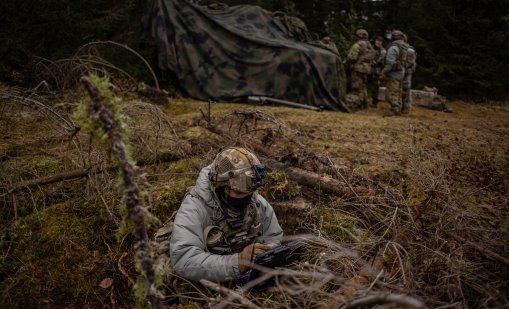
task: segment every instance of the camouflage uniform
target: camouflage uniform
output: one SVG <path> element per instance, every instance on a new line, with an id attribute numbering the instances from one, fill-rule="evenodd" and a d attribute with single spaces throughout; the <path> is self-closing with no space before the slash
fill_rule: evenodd
<path id="1" fill-rule="evenodd" d="M 405 65 L 405 72 L 404 77 L 402 83 L 402 114 L 409 114 L 412 105 L 410 91 L 411 93 L 411 86 L 412 76 L 416 69 L 416 52 L 414 48 L 408 44 L 405 35 L 405 42 L 407 46 L 407 51 Z"/>
<path id="2" fill-rule="evenodd" d="M 348 53 L 347 58 L 348 61 L 351 65 L 351 90 L 350 97 L 352 100 L 350 103 L 354 109 L 367 108 L 368 100 L 367 84 L 368 80 L 368 75 L 371 70 L 371 63 L 375 57 L 375 53 L 370 43 L 367 39 L 368 35 L 367 31 L 363 29 L 358 29 L 355 34 L 361 39 L 352 45 Z"/>
<path id="3" fill-rule="evenodd" d="M 402 82 L 405 72 L 406 50 L 406 45 L 403 40 L 403 33 L 396 30 L 392 32 L 392 37 L 393 41 L 391 45 L 388 49 L 385 61 L 385 66 L 381 74 L 381 78 L 387 78 L 386 85 L 386 92 L 387 90 L 386 98 L 390 105 L 394 115 L 400 115 L 402 106 Z"/>
<path id="4" fill-rule="evenodd" d="M 331 41 L 329 42 L 328 43 L 321 40 L 319 42 L 319 46 L 325 49 L 329 50 L 338 55 L 339 55 L 339 51 L 338 51 L 337 47 L 334 42 Z"/>
<path id="5" fill-rule="evenodd" d="M 375 61 L 373 61 L 371 69 L 371 73 L 368 78 L 368 89 L 372 97 L 371 102 L 372 106 L 376 107 L 378 105 L 378 101 L 380 81 L 379 80 L 381 72 L 384 66 L 385 59 L 387 51 L 382 45 L 379 49 L 376 45 L 373 47 L 375 51 Z"/>

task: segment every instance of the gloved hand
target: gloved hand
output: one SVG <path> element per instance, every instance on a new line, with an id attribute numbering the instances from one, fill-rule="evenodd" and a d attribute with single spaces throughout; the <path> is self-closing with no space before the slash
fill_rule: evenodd
<path id="1" fill-rule="evenodd" d="M 251 244 L 245 247 L 238 255 L 238 262 L 239 272 L 242 273 L 246 272 L 251 266 L 255 259 L 256 255 L 260 254 L 272 248 L 270 246 L 259 243 L 254 243 L 256 244 Z"/>

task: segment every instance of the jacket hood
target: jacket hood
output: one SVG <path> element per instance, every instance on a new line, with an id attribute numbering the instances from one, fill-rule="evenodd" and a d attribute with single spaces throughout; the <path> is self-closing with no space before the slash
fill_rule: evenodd
<path id="1" fill-rule="evenodd" d="M 212 193 L 211 183 L 209 177 L 211 169 L 211 164 L 210 166 L 205 167 L 201 170 L 196 182 L 195 187 L 195 191 L 200 198 L 204 201 L 206 205 L 213 208 L 217 207 L 214 197 Z"/>
<path id="2" fill-rule="evenodd" d="M 396 40 L 392 42 L 392 44 L 396 45 L 401 48 L 408 48 L 408 44 L 402 40 Z"/>

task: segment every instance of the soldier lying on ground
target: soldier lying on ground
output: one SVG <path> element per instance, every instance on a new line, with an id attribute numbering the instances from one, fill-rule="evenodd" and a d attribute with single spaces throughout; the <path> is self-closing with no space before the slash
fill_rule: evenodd
<path id="1" fill-rule="evenodd" d="M 225 282 L 240 278 L 249 269 L 256 255 L 281 244 L 283 233 L 272 207 L 257 191 L 262 186 L 262 182 L 265 177 L 265 169 L 256 156 L 244 148 L 226 148 L 218 154 L 212 164 L 202 169 L 194 187 L 189 190 L 178 211 L 174 222 L 170 244 L 170 257 L 173 270 L 181 277 L 193 282 L 205 279 L 215 282 Z"/>

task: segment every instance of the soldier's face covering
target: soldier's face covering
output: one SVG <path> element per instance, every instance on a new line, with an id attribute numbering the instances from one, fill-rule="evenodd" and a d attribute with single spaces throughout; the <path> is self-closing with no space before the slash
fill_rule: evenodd
<path id="1" fill-rule="evenodd" d="M 245 209 L 250 203 L 251 202 L 252 194 L 250 194 L 246 196 L 241 198 L 237 198 L 233 197 L 228 194 L 227 196 L 226 194 L 226 201 L 228 205 L 236 209 L 241 210 Z"/>
<path id="2" fill-rule="evenodd" d="M 252 193 L 247 194 L 239 192 L 232 191 L 224 187 L 218 189 L 219 191 L 219 195 L 224 203 L 229 207 L 238 211 L 242 211 L 251 203 Z"/>

